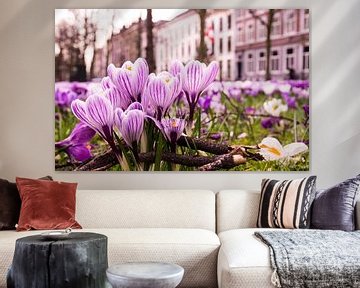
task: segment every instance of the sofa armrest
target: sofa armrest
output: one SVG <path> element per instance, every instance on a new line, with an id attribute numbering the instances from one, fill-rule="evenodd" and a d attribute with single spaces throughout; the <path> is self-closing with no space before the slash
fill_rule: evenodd
<path id="1" fill-rule="evenodd" d="M 355 222 L 356 222 L 355 224 L 356 230 L 360 230 L 360 199 L 358 199 L 356 203 L 355 212 Z"/>

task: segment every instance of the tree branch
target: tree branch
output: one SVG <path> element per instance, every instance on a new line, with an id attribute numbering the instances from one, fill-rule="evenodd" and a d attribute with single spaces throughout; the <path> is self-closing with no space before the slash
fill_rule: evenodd
<path id="1" fill-rule="evenodd" d="M 249 13 L 256 19 L 259 20 L 262 25 L 267 26 L 267 24 L 260 16 L 256 15 L 256 11 L 255 13 L 254 9 L 248 9 Z"/>
<path id="2" fill-rule="evenodd" d="M 217 155 L 227 154 L 233 150 L 233 148 L 225 144 L 223 144 L 215 143 L 203 138 L 193 138 L 186 136 L 182 136 L 178 139 L 177 143 L 179 146 L 188 147 L 192 149 L 199 150 L 211 153 Z"/>
<path id="3" fill-rule="evenodd" d="M 229 169 L 238 166 L 238 165 L 246 163 L 246 159 L 241 155 L 238 155 L 226 154 L 224 155 L 218 156 L 216 160 L 210 163 L 204 165 L 199 168 L 199 171 L 212 171 L 222 169 Z"/>
<path id="4" fill-rule="evenodd" d="M 233 147 L 222 144 L 218 144 L 202 139 L 187 137 L 183 136 L 178 144 L 180 143 L 195 150 L 202 150 L 216 155 L 212 156 L 184 155 L 168 152 L 163 152 L 161 155 L 161 160 L 175 164 L 191 167 L 200 167 L 200 171 L 206 171 L 222 169 L 229 169 L 239 165 L 245 163 L 247 158 L 257 161 L 263 160 L 261 155 L 251 150 L 257 150 L 257 146 L 239 146 Z M 115 155 L 111 149 L 102 154 L 94 157 L 87 162 L 75 168 L 74 171 L 103 171 L 108 169 L 117 164 L 118 162 Z M 139 153 L 139 162 L 151 163 L 155 163 L 155 152 Z"/>

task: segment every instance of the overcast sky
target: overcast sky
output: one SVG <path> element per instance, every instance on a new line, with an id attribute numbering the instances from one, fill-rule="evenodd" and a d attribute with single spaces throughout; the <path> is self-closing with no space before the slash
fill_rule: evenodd
<path id="1" fill-rule="evenodd" d="M 113 16 L 115 13 L 115 24 L 116 30 L 120 30 L 123 25 L 128 26 L 132 23 L 138 20 L 139 17 L 146 20 L 146 9 L 94 9 L 93 13 L 95 21 L 99 30 L 97 36 L 98 41 L 96 46 L 99 47 L 103 46 L 110 30 L 110 27 Z M 152 9 L 153 22 L 156 22 L 160 20 L 169 20 L 173 18 L 187 9 Z M 66 21 L 70 23 L 74 23 L 74 18 L 72 13 L 67 9 L 55 9 L 55 25 L 62 21 Z M 79 9 L 83 13 L 85 13 L 86 9 Z"/>

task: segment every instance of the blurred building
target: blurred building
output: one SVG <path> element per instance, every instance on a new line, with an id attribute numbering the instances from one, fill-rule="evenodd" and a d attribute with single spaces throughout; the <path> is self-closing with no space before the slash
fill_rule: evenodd
<path id="1" fill-rule="evenodd" d="M 170 21 L 164 21 L 160 24 L 156 26 L 155 32 L 157 36 L 157 40 L 155 43 L 155 55 L 157 66 L 157 72 L 168 69 L 175 58 L 184 63 L 196 58 L 197 54 L 197 50 L 200 40 L 200 19 L 198 14 L 194 9 L 190 9 L 174 18 Z M 235 15 L 234 10 L 224 9 L 208 9 L 207 12 L 205 28 L 205 43 L 207 44 L 209 60 L 215 60 L 219 62 L 221 72 L 219 76 L 222 80 L 232 80 L 236 78 L 235 48 Z"/>
<path id="2" fill-rule="evenodd" d="M 235 56 L 236 58 L 235 49 L 235 37 L 236 33 L 235 16 L 235 9 L 213 9 L 208 11 L 206 20 L 207 30 L 207 36 L 206 40 L 210 57 L 210 60 L 215 60 L 219 62 L 220 70 L 219 78 L 222 80 L 234 80 L 237 74 Z"/>
<path id="3" fill-rule="evenodd" d="M 94 69 L 93 73 L 95 78 L 100 78 L 105 76 L 106 74 L 106 46 L 104 47 L 95 49 L 93 58 L 94 64 Z"/>
<path id="4" fill-rule="evenodd" d="M 140 19 L 138 21 L 133 23 L 128 27 L 123 27 L 120 32 L 112 36 L 111 41 L 112 42 L 107 44 L 111 46 L 111 51 L 109 59 L 109 63 L 112 63 L 116 66 L 120 66 L 126 61 L 135 61 L 137 58 L 146 56 L 146 41 L 147 43 L 146 34 L 146 25 L 144 20 Z"/>
<path id="5" fill-rule="evenodd" d="M 200 32 L 199 34 L 200 26 L 200 22 L 198 14 L 193 10 L 190 9 L 174 18 L 170 21 L 163 21 L 156 26 L 155 33 L 157 35 L 156 40 L 154 43 L 155 49 L 156 68 L 157 72 L 169 69 L 171 62 L 175 60 L 175 59 L 185 63 L 196 57 L 197 50 L 195 49 L 199 46 Z"/>
<path id="6" fill-rule="evenodd" d="M 205 42 L 207 46 L 208 59 L 218 61 L 220 66 L 219 80 L 264 80 L 266 72 L 266 44 L 267 30 L 265 25 L 268 21 L 269 9 L 263 9 L 207 9 L 205 28 Z M 293 79 L 298 78 L 305 79 L 309 78 L 309 9 L 276 9 L 272 23 L 270 63 L 271 79 Z M 168 21 L 161 21 L 154 23 L 153 33 L 154 52 L 156 64 L 156 72 L 168 70 L 173 60 L 178 60 L 184 63 L 196 58 L 200 39 L 200 18 L 196 10 L 190 9 Z M 146 57 L 147 38 L 146 33 L 146 20 L 139 19 L 128 27 L 124 27 L 107 41 L 107 45 L 101 50 L 97 49 L 94 56 L 96 76 L 104 76 L 106 72 L 106 67 L 109 63 L 113 63 L 118 67 L 128 60 L 134 61 L 139 57 Z"/>
<path id="7" fill-rule="evenodd" d="M 309 76 L 309 9 L 276 9 L 272 23 L 271 40 L 270 69 L 272 79 L 292 79 L 296 78 L 307 79 Z M 237 79 L 263 80 L 265 78 L 266 64 L 266 44 L 267 30 L 264 23 L 268 23 L 269 10 L 254 9 L 252 14 L 248 9 L 235 9 L 236 25 L 236 56 L 234 59 L 236 63 Z"/>

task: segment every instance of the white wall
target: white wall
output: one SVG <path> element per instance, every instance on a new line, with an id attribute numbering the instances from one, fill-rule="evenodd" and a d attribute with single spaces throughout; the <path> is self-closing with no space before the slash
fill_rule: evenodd
<path id="1" fill-rule="evenodd" d="M 206 188 L 216 190 L 227 188 L 245 188 L 258 189 L 262 177 L 273 177 L 281 179 L 293 177 L 300 177 L 312 174 L 318 175 L 318 187 L 324 187 L 344 178 L 360 174 L 360 26 L 360 0 L 315 0 L 268 0 L 210 1 L 206 0 L 190 1 L 167 1 L 167 8 L 185 8 L 195 4 L 202 8 L 209 5 L 220 8 L 230 8 L 251 7 L 266 8 L 273 4 L 275 8 L 279 7 L 298 8 L 309 7 L 311 11 L 311 72 L 312 88 L 311 150 L 312 156 L 310 173 L 224 173 L 220 172 L 208 173 L 88 173 L 67 173 L 54 171 L 54 105 L 53 101 L 54 81 L 54 8 L 145 8 L 151 1 L 69 0 L 56 1 L 40 0 L 18 0 L 3 2 L 0 12 L 0 177 L 13 180 L 17 176 L 35 177 L 49 174 L 60 180 L 79 182 L 80 188 L 93 189 L 136 188 Z M 152 0 L 153 8 L 159 8 L 164 2 L 160 0 Z"/>

